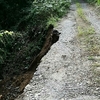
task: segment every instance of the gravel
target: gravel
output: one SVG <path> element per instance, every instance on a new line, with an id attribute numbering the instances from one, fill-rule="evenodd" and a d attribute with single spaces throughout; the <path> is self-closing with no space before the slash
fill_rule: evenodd
<path id="1" fill-rule="evenodd" d="M 37 70 L 34 75 L 34 76 L 30 82 L 25 88 L 24 91 L 16 100 L 100 100 L 100 97 L 97 95 L 95 95 L 95 92 L 98 92 L 99 89 L 99 87 L 97 91 L 95 91 L 96 86 L 91 86 L 92 84 L 90 79 L 92 76 L 90 65 L 90 61 L 88 60 L 86 56 L 84 56 L 84 52 L 81 47 L 80 48 L 79 42 L 76 37 L 77 32 L 76 27 L 76 16 L 75 18 L 76 10 L 76 6 L 77 5 L 73 4 L 70 9 L 71 9 L 67 16 L 65 17 L 59 22 L 57 27 L 55 28 L 61 33 L 59 41 L 57 42 L 53 45 L 52 46 L 50 50 L 42 59 L 40 64 L 37 69 Z"/>

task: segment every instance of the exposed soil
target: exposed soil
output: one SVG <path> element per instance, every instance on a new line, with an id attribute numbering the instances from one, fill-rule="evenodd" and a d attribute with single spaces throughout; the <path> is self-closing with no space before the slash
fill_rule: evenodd
<path id="1" fill-rule="evenodd" d="M 23 90 L 25 87 L 29 82 L 33 76 L 34 72 L 35 72 L 37 67 L 39 64 L 41 59 L 48 51 L 53 43 L 57 42 L 59 40 L 59 36 L 60 34 L 57 30 L 53 30 L 53 25 L 50 25 L 48 28 L 46 39 L 42 49 L 38 55 L 34 58 L 30 66 L 26 72 L 22 74 L 22 72 L 19 76 L 17 75 L 11 78 L 7 78 L 7 79 L 1 81 L 0 84 L 1 88 L 0 86 L 0 95 L 1 93 L 0 98 L 0 100 L 14 100 L 14 98 L 15 98 L 20 94 L 24 91 Z"/>

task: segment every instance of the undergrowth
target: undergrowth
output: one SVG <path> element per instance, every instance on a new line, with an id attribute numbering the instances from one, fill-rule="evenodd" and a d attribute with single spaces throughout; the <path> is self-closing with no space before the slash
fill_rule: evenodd
<path id="1" fill-rule="evenodd" d="M 84 27 L 86 28 L 78 26 L 78 36 L 86 36 L 94 34 L 95 32 L 94 28 L 92 26 L 88 27 Z"/>
<path id="2" fill-rule="evenodd" d="M 77 12 L 80 17 L 85 21 L 87 21 L 87 20 L 83 11 L 80 4 L 79 3 L 75 4 L 77 5 Z"/>
<path id="3" fill-rule="evenodd" d="M 0 32 L 0 76 L 4 78 L 15 75 L 23 73 L 26 69 L 27 70 L 35 56 L 40 52 L 44 42 L 47 31 L 47 26 L 48 28 L 49 24 L 53 24 L 56 25 L 56 22 L 68 11 L 70 4 L 70 2 L 68 2 L 65 0 L 61 0 L 58 2 L 55 0 L 48 0 L 42 1 L 44 0 L 38 0 L 40 1 L 35 0 L 31 2 L 31 0 L 29 0 L 30 2 L 29 4 L 26 0 L 24 3 L 22 8 L 20 3 L 23 3 L 21 2 L 22 1 L 13 3 L 13 1 L 8 1 L 7 0 L 8 4 L 1 2 L 0 3 L 1 5 L 2 3 L 1 9 L 4 5 L 5 7 L 5 12 L 9 11 L 7 12 L 9 13 L 7 16 L 6 20 L 0 22 L 0 28 L 2 29 Z M 7 29 L 8 27 L 8 30 L 14 30 L 12 31 L 6 31 L 3 29 Z M 0 18 L 5 15 L 5 14 L 1 16 L 0 14 Z M 12 11 L 16 10 L 15 11 L 15 12 Z M 12 23 L 13 20 L 14 23 Z M 10 4 L 15 4 L 13 5 Z M 8 8 L 9 5 L 9 10 Z M 27 8 L 26 6 L 27 4 Z M 20 12 L 19 10 L 20 8 Z M 14 13 L 14 17 L 13 15 Z M 11 15 L 11 19 L 10 17 Z M 6 25 L 5 23 L 6 21 Z M 16 7 L 17 6 L 19 7 Z M 18 18 L 19 17 L 21 18 Z M 11 22 L 11 25 L 10 23 Z"/>
<path id="4" fill-rule="evenodd" d="M 3 31 L 4 30 L 0 31 L 0 65 L 3 64 L 5 59 L 6 59 L 7 55 L 9 55 L 14 50 L 18 49 L 20 44 L 17 42 L 17 39 L 20 38 L 22 35 L 18 33 L 15 33 L 13 31 Z M 17 42 L 17 43 L 16 43 Z"/>
<path id="5" fill-rule="evenodd" d="M 100 5 L 100 0 L 86 0 L 87 2 L 91 4 L 95 4 Z"/>
<path id="6" fill-rule="evenodd" d="M 36 26 L 41 25 L 45 27 L 48 23 L 49 25 L 49 22 L 52 22 L 52 24 L 56 22 L 58 18 L 62 17 L 65 13 L 67 13 L 70 3 L 65 0 L 61 0 L 58 2 L 55 0 L 38 1 L 37 1 L 36 0 L 34 1 L 33 2 L 30 8 L 29 8 L 24 12 L 28 12 L 26 13 L 28 14 L 21 19 L 16 27 L 18 30 L 22 30 L 26 28 L 27 29 L 28 29 L 33 26 L 33 27 Z"/>

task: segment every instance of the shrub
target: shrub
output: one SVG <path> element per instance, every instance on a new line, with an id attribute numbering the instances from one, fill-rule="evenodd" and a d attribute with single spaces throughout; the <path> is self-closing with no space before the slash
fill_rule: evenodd
<path id="1" fill-rule="evenodd" d="M 47 31 L 46 29 L 49 24 L 53 24 L 57 21 L 59 17 L 63 16 L 67 11 L 69 7 L 70 3 L 65 0 L 59 0 L 59 2 L 56 0 L 33 0 L 34 1 L 30 3 L 29 4 L 27 0 L 23 1 L 24 0 L 18 1 L 20 0 L 14 1 L 12 0 L 3 2 L 4 0 L 1 0 L 0 3 L 1 6 L 0 6 L 3 10 L 4 11 L 0 11 L 0 19 L 1 17 L 0 24 L 1 28 L 7 29 L 11 30 L 12 28 L 18 31 L 21 31 L 21 33 L 17 33 L 10 31 L 0 31 L 0 71 L 2 71 L 1 69 L 3 68 L 4 75 L 6 75 L 6 72 L 10 74 L 11 76 L 20 70 L 22 73 L 22 70 L 26 67 L 28 68 L 32 60 L 40 51 L 43 46 L 44 41 L 45 39 L 46 31 Z M 29 2 L 32 1 L 32 0 L 29 0 Z M 6 13 L 6 14 L 4 13 L 5 11 Z M 5 16 L 6 18 L 3 17 Z M 24 5 L 23 3 L 24 1 Z M 12 70 L 13 68 L 13 72 Z M 14 26 L 16 27 L 13 27 Z"/>
<path id="2" fill-rule="evenodd" d="M 21 35 L 17 33 L 15 33 L 11 31 L 0 31 L 0 65 L 4 63 L 4 61 L 9 54 L 10 56 L 10 54 L 13 50 L 14 49 L 16 48 L 16 43 L 17 45 L 16 41 L 18 37 L 19 38 Z"/>
<path id="3" fill-rule="evenodd" d="M 94 4 L 99 1 L 95 0 L 85 0 L 89 3 Z"/>
<path id="4" fill-rule="evenodd" d="M 33 27 L 36 26 L 40 25 L 45 26 L 46 26 L 48 22 L 48 18 L 49 20 L 52 16 L 52 18 L 59 17 L 63 16 L 69 7 L 70 3 L 68 2 L 66 1 L 68 0 L 60 0 L 59 2 L 56 0 L 48 0 L 42 1 L 44 0 L 39 1 L 35 1 L 37 0 L 33 1 L 32 5 L 24 12 L 28 14 L 25 16 L 23 16 L 25 17 L 21 19 L 18 25 L 18 29 L 23 29 L 23 26 L 25 30 L 26 29 L 33 26 Z M 26 26 L 27 28 L 24 27 Z"/>

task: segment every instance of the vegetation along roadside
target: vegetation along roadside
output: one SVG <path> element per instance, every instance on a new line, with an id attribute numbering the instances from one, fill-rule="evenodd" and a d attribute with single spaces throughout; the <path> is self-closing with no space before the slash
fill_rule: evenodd
<path id="1" fill-rule="evenodd" d="M 33 59 L 38 55 L 42 48 L 45 41 L 45 38 L 48 32 L 47 27 L 51 24 L 55 25 L 55 21 L 56 23 L 66 12 L 67 14 L 70 4 L 71 3 L 66 0 L 59 0 L 59 2 L 56 1 L 58 0 L 38 0 L 40 1 L 34 0 L 20 0 L 16 1 L 10 0 L 11 1 L 3 0 L 1 1 L 0 2 L 0 9 L 2 9 L 0 12 L 0 81 L 0 95 L 4 95 L 2 96 L 3 98 L 1 99 L 6 100 L 6 99 L 13 100 L 19 93 L 20 95 L 20 91 L 18 91 L 18 87 L 14 88 L 10 85 L 14 84 L 18 84 L 17 76 L 20 75 L 22 76 L 28 69 Z"/>
<path id="2" fill-rule="evenodd" d="M 85 55 L 88 61 L 89 59 L 91 63 L 90 67 L 91 69 L 91 71 L 93 75 L 91 79 L 92 83 L 93 83 L 92 85 L 94 86 L 94 83 L 96 87 L 99 87 L 100 85 L 100 36 L 95 30 L 95 29 L 91 24 L 86 17 L 86 16 L 80 4 L 78 2 L 77 7 L 77 14 L 78 14 L 77 18 L 78 16 L 77 20 L 78 18 L 77 23 L 77 29 L 78 33 L 77 38 L 79 39 L 80 43 L 80 45 L 85 52 Z M 95 94 L 98 95 L 99 95 L 99 93 Z M 81 12 L 80 10 L 81 8 Z"/>

